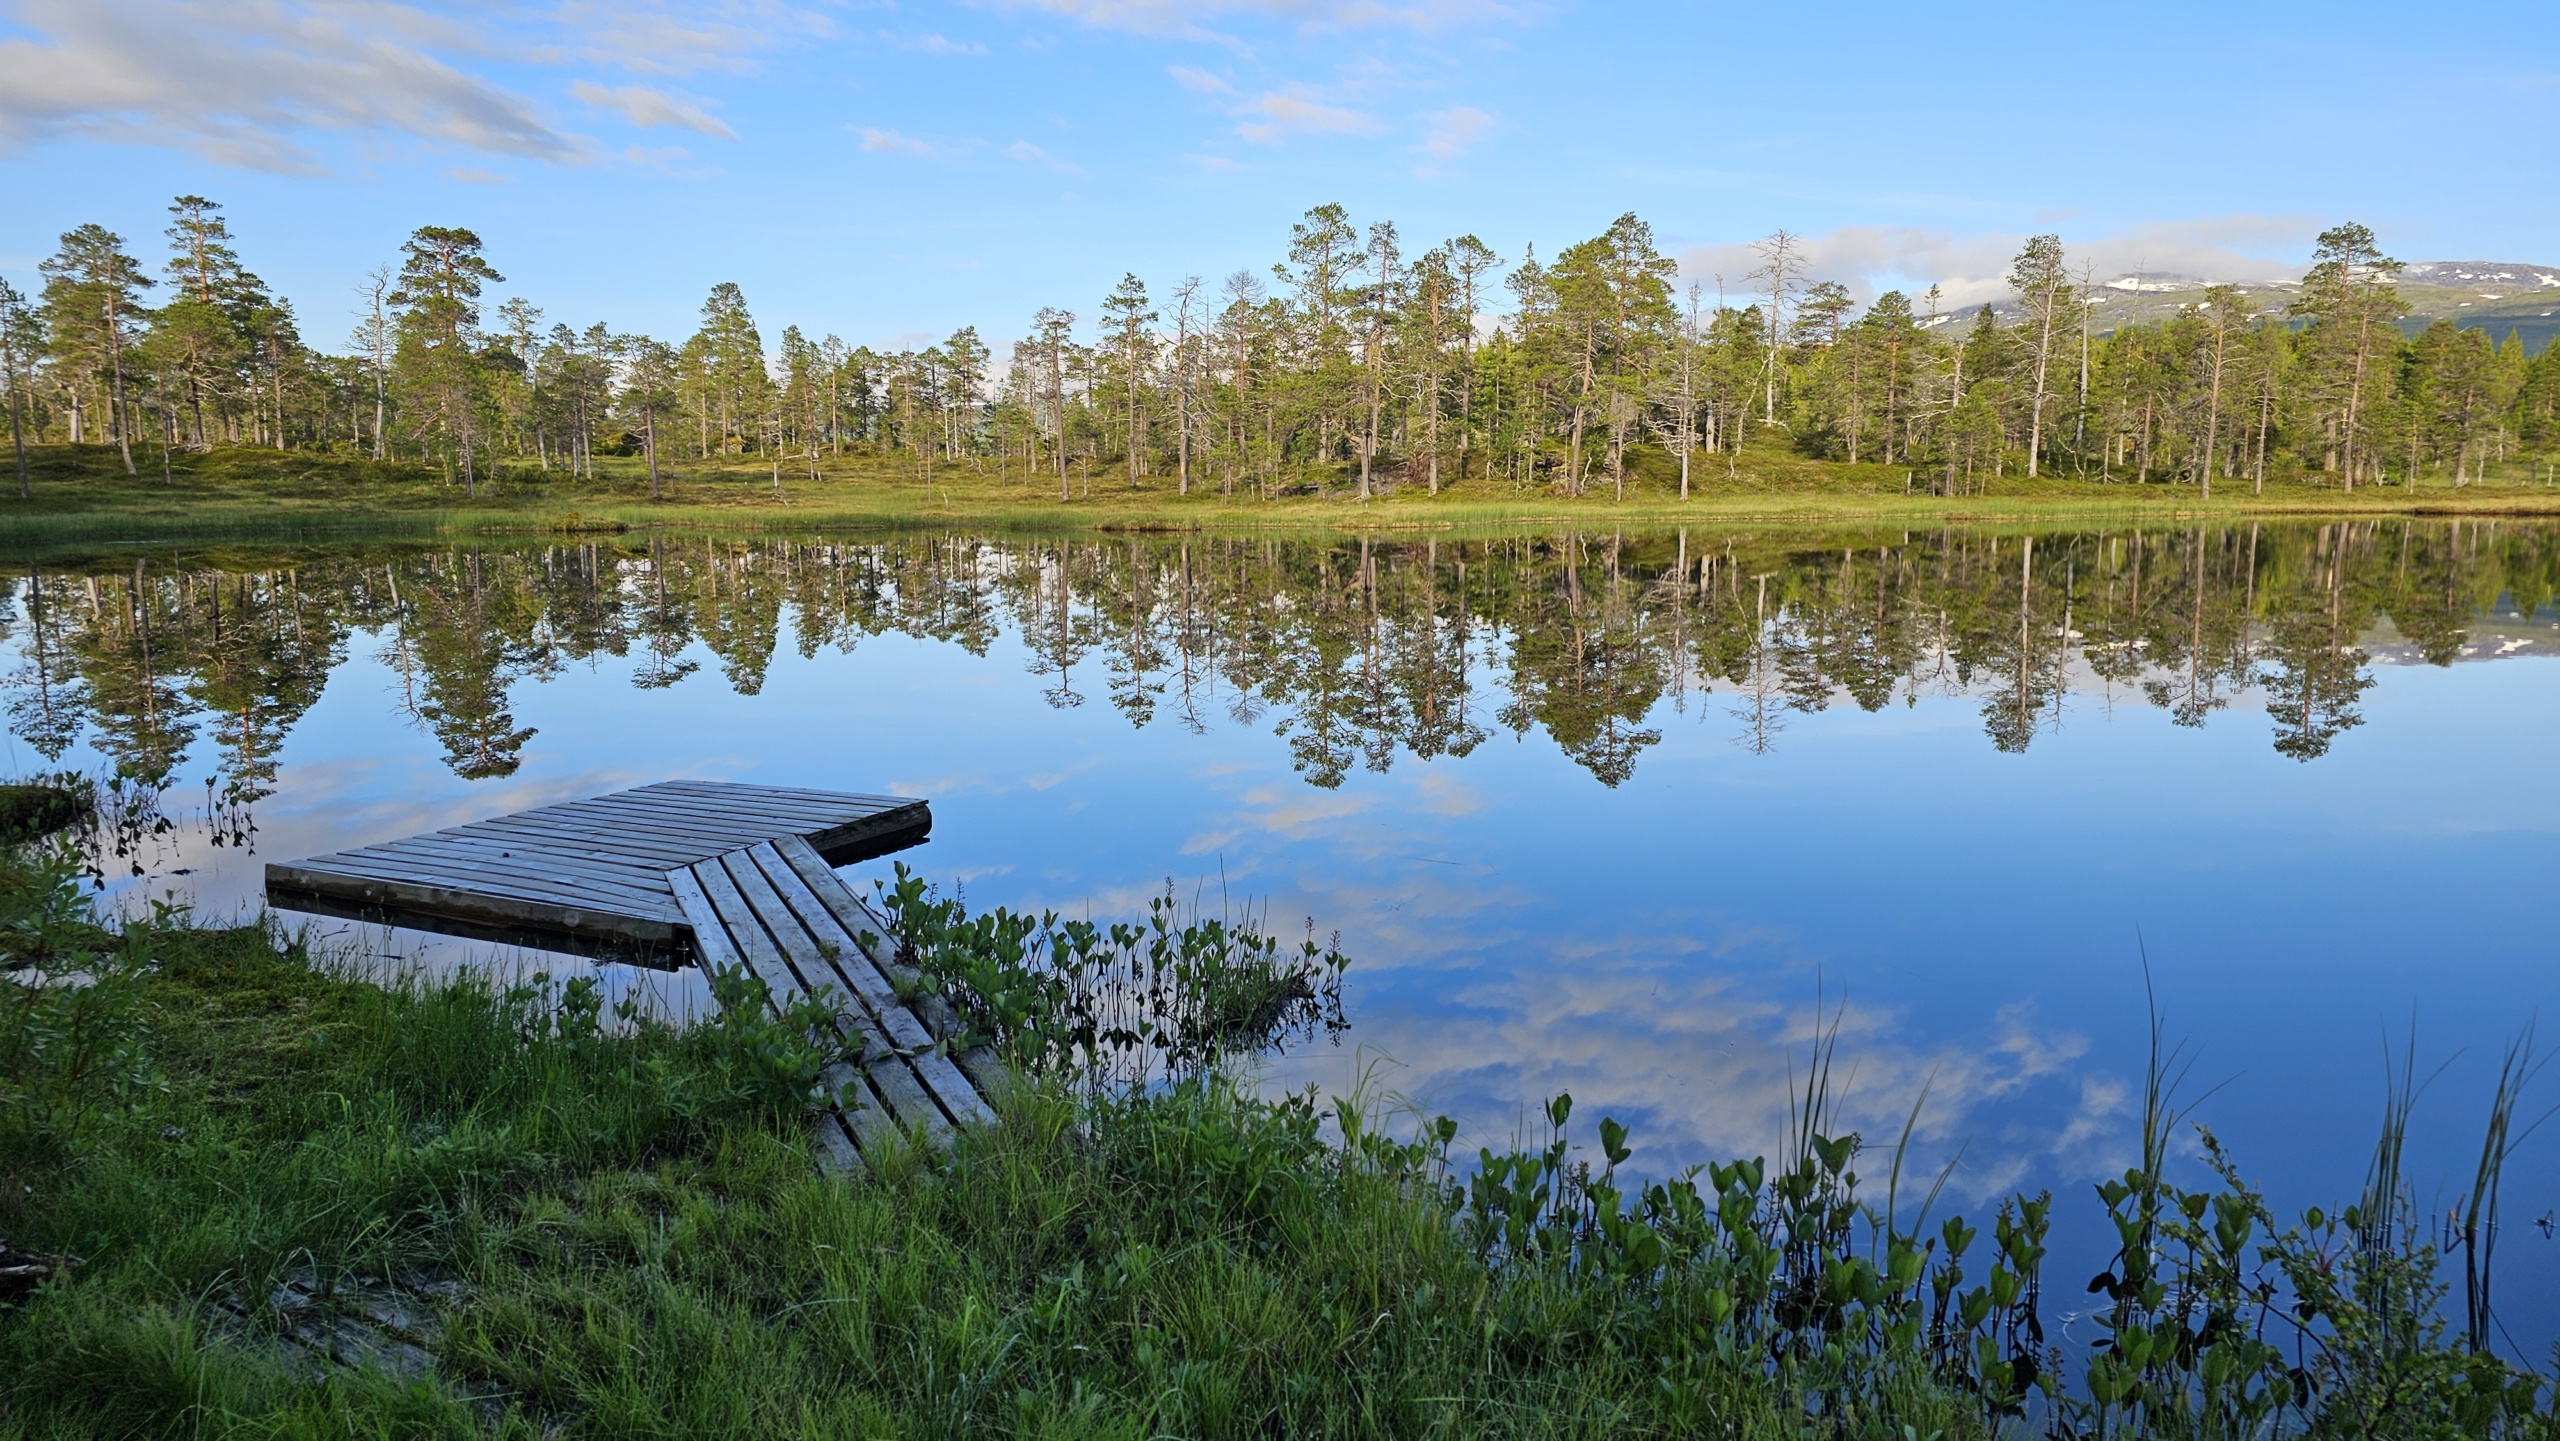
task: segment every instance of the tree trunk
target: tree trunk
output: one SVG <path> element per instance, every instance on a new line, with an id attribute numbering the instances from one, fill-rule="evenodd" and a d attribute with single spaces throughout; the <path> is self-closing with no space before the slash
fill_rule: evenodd
<path id="1" fill-rule="evenodd" d="M 125 471 L 128 476 L 139 475 L 130 448 L 130 422 L 126 404 L 118 319 L 112 301 L 105 308 L 107 335 L 114 389 L 110 422 L 116 434 Z"/>

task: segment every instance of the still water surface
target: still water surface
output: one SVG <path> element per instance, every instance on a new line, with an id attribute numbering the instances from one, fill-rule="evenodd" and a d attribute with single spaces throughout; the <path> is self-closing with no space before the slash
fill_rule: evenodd
<path id="1" fill-rule="evenodd" d="M 1372 1085 L 1503 1146 L 1552 1092 L 1628 1122 L 1649 1171 L 1778 1146 L 1790 1080 L 1819 1025 L 1836 1016 L 1851 1119 L 1886 1144 L 1924 1084 L 1923 1150 L 1959 1160 L 1950 1191 L 1973 1210 L 2016 1188 L 2057 1190 L 2057 1305 L 2099 1258 L 2088 1183 L 2131 1159 L 2145 1040 L 2145 974 L 2191 1054 L 2198 1112 L 2282 1208 L 2352 1199 L 2372 1140 L 2387 1039 L 2446 1067 L 2420 1104 L 2419 1201 L 2441 1211 L 2469 1173 L 2497 1049 L 2560 999 L 2552 878 L 2560 813 L 2560 530 L 2516 524 L 2359 522 L 2157 532 L 1559 533 L 1481 539 L 904 536 L 292 551 L 131 550 L 23 567 L 5 595 L 12 767 L 122 767 L 255 832 L 186 826 L 158 841 L 118 895 L 180 893 L 216 914 L 255 905 L 260 864 L 680 775 L 929 796 L 935 839 L 900 859 L 981 903 L 1123 917 L 1163 888 L 1339 933 L 1353 963 L 1345 1044 L 1280 1058 L 1274 1084 Z M 2560 1244 L 2530 1222 L 2560 1209 L 2560 1124 L 2529 1142 L 2510 1171 L 2501 1311 L 2520 1338 L 2560 1336 Z M 450 959 L 460 943 L 395 942 Z"/>

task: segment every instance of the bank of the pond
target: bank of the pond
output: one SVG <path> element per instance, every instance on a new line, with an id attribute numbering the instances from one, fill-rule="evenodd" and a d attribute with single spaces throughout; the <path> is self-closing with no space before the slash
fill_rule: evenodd
<path id="1" fill-rule="evenodd" d="M 1137 1091 L 1031 1076 L 1002 1096 L 998 1124 L 855 1182 L 819 1178 L 800 1137 L 810 1057 L 774 1023 L 732 1019 L 688 1030 L 599 1016 L 594 990 L 458 980 L 384 987 L 332 967 L 271 927 L 197 928 L 179 914 L 103 929 L 81 907 L 69 865 L 21 855 L 0 866 L 0 921 L 30 939 L 0 984 L 0 1242 L 35 1269 L 0 1300 L 0 1437 L 303 1435 L 1167 1436 L 1466 1435 L 1959 1437 L 2055 1427 L 2065 1434 L 2553 1435 L 2547 1385 L 2481 1353 L 2437 1318 L 2436 1254 L 2386 1173 L 2378 1210 L 2279 1224 L 2244 1186 L 2186 1193 L 2161 1177 L 2162 1148 L 2100 1197 L 2128 1238 L 2093 1299 L 2040 1285 L 2049 1198 L 2021 1197 L 1975 1225 L 1924 1213 L 1921 1177 L 1881 1190 L 1891 1149 L 1830 1134 L 1817 1070 L 1793 1154 L 1646 1184 L 1619 1180 L 1624 1131 L 1554 1104 L 1551 1145 L 1453 1163 L 1450 1127 L 1314 1098 L 1259 1100 L 1208 1074 Z M 1022 969 L 1024 927 L 915 892 L 898 909 L 937 976 L 1006 990 L 987 1014 L 1018 1058 L 1055 1057 L 1061 994 Z M 281 1339 L 344 1312 L 351 1365 Z M 2057 1307 L 2097 1308 L 2066 1336 L 2043 1321 Z"/>
<path id="2" fill-rule="evenodd" d="M 2188 485 L 2114 483 L 2068 477 L 1976 476 L 1954 497 L 1928 494 L 1929 477 L 1902 468 L 1805 460 L 1772 443 L 1725 464 L 1697 467 L 1688 500 L 1658 466 L 1645 467 L 1621 494 L 1601 480 L 1576 497 L 1479 476 L 1429 496 L 1418 484 L 1393 483 L 1365 502 L 1344 477 L 1309 474 L 1267 499 L 1199 477 L 1185 495 L 1171 477 L 1070 476 L 1071 498 L 1060 499 L 1056 478 L 988 462 L 925 466 L 866 457 L 797 458 L 779 476 L 757 457 L 667 465 L 655 501 L 639 461 L 603 458 L 593 479 L 506 462 L 470 490 L 421 465 L 245 448 L 200 454 L 144 455 L 141 475 L 128 477 L 111 448 L 51 445 L 34 453 L 32 498 L 0 500 L 0 547 L 217 538 L 312 539 L 411 534 L 594 533 L 644 529 L 801 531 L 957 524 L 1004 529 L 1433 529 L 1553 524 L 1812 523 L 1964 524 L 2087 520 L 2150 525 L 2220 518 L 2399 514 L 2560 515 L 2560 489 L 2517 474 L 2467 485 L 2367 486 L 2350 493 L 2317 477 L 2227 483 L 2207 501 Z"/>

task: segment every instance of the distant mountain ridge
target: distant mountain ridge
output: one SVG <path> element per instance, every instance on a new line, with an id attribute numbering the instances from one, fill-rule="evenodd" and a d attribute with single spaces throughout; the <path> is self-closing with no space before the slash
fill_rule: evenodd
<path id="1" fill-rule="evenodd" d="M 2500 342 L 2512 330 L 2532 355 L 2560 336 L 2560 265 L 2478 260 L 2437 260 L 2408 263 L 2399 274 L 2400 293 L 2412 308 L 2402 327 L 2413 334 L 2439 318 L 2461 327 L 2484 330 Z M 2205 290 L 2215 282 L 2205 277 L 2167 272 L 2130 272 L 2089 282 L 2101 330 L 2157 321 L 2202 301 Z M 2236 282 L 2259 314 L 2283 314 L 2301 290 L 2299 280 Z M 1995 303 L 1995 312 L 2007 313 L 2010 302 Z"/>
<path id="2" fill-rule="evenodd" d="M 2527 288 L 2560 292 L 2560 267 L 2470 260 L 2418 262 L 2407 265 L 2402 272 L 2402 283 L 2450 286 L 2495 286 L 2507 288 Z"/>

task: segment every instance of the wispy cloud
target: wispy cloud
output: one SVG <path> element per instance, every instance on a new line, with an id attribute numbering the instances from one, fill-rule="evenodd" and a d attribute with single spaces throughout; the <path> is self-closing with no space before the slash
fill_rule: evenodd
<path id="1" fill-rule="evenodd" d="M 1145 35 L 1211 40 L 1230 39 L 1206 23 L 1232 18 L 1280 20 L 1307 30 L 1342 30 L 1388 27 L 1437 32 L 1518 18 L 1525 7 L 1499 0 L 1317 0 L 997 0 L 1009 8 L 1026 9 L 1062 16 L 1090 26 Z"/>
<path id="2" fill-rule="evenodd" d="M 692 152 L 684 147 L 676 146 L 653 148 L 633 144 L 622 152 L 620 159 L 631 167 L 652 171 L 675 178 L 696 180 L 710 178 L 720 173 L 716 168 L 691 165 Z"/>
<path id="3" fill-rule="evenodd" d="M 1374 135 L 1382 127 L 1374 115 L 1315 99 L 1303 86 L 1265 92 L 1243 106 L 1238 114 L 1255 117 L 1238 126 L 1238 134 L 1255 143 L 1275 144 L 1291 133 L 1346 135 Z"/>
<path id="4" fill-rule="evenodd" d="M 584 104 L 621 115 L 627 121 L 642 128 L 676 127 L 731 140 L 739 138 L 728 125 L 707 113 L 699 102 L 685 99 L 652 88 L 635 85 L 610 88 L 582 80 L 571 85 L 571 95 Z"/>
<path id="5" fill-rule="evenodd" d="M 861 136 L 861 149 L 874 153 L 901 154 L 924 159 L 941 159 L 946 153 L 943 149 L 923 140 L 892 130 L 868 127 L 848 127 Z"/>
<path id="6" fill-rule="evenodd" d="M 1023 163 L 1038 164 L 1063 173 L 1083 174 L 1081 167 L 1060 159 L 1030 142 L 1018 140 L 1006 148 L 1005 154 L 1010 158 Z"/>
<path id="7" fill-rule="evenodd" d="M 1234 88 L 1230 82 L 1215 74 L 1188 65 L 1175 65 L 1168 68 L 1169 75 L 1184 89 L 1203 94 L 1234 94 Z"/>
<path id="8" fill-rule="evenodd" d="M 938 33 L 898 36 L 884 32 L 881 38 L 899 49 L 912 53 L 951 56 L 983 56 L 989 53 L 985 45 L 975 42 L 956 41 Z"/>
<path id="9" fill-rule="evenodd" d="M 321 133 L 396 135 L 458 148 L 558 162 L 591 157 L 592 143 L 553 124 L 527 98 L 458 68 L 433 52 L 470 52 L 478 42 L 443 19 L 397 4 L 342 5 L 294 0 L 18 0 L 11 17 L 28 37 L 0 40 L 0 148 L 65 134 L 182 146 L 220 163 L 258 169 L 309 172 L 325 168 L 303 137 Z"/>
<path id="10" fill-rule="evenodd" d="M 838 29 L 823 9 L 790 4 L 785 0 L 557 0 L 556 4 L 531 12 L 530 34 L 523 38 L 537 48 L 527 58 L 552 62 L 572 57 L 641 74 L 678 75 L 706 72 L 741 73 L 751 68 L 754 54 L 792 42 L 833 38 Z"/>
<path id="11" fill-rule="evenodd" d="M 1802 238 L 1808 278 L 1839 280 L 1863 299 L 1890 287 L 1916 292 L 1936 283 L 1946 308 L 1972 307 L 2002 299 L 2010 291 L 2005 277 L 2027 234 L 2008 231 L 1955 232 L 1912 226 L 1850 226 Z M 2138 272 L 2192 276 L 2214 281 L 2263 281 L 2295 277 L 2318 222 L 2304 217 L 2232 214 L 2153 224 L 2095 235 L 2076 235 L 2061 227 L 2066 253 L 2075 272 L 2085 262 L 2099 281 Z M 1703 281 L 1719 274 L 1733 284 L 1760 264 L 1748 241 L 1685 248 L 1679 256 L 1683 274 Z"/>
<path id="12" fill-rule="evenodd" d="M 1455 160 L 1495 128 L 1495 117 L 1483 110 L 1468 106 L 1459 106 L 1425 116 L 1428 127 L 1418 150 L 1440 161 Z"/>

